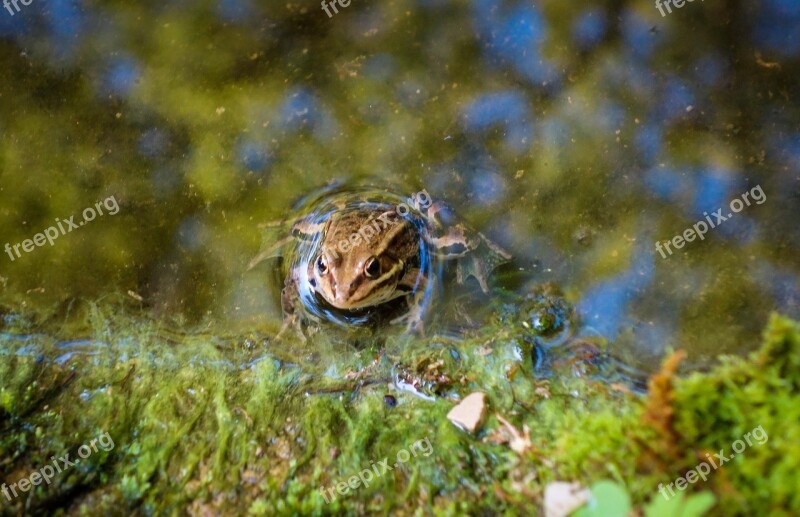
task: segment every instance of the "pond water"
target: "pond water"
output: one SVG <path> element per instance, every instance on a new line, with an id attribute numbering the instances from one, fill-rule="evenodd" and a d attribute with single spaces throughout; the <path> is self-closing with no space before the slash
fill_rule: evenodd
<path id="1" fill-rule="evenodd" d="M 314 2 L 241 1 L 140 3 L 49 0 L 0 10 L 0 226 L 6 251 L 0 256 L 0 301 L 5 312 L 30 318 L 32 331 L 58 331 L 81 339 L 85 304 L 96 301 L 176 328 L 221 334 L 278 329 L 281 318 L 280 300 L 265 287 L 269 271 L 246 271 L 263 244 L 260 223 L 286 218 L 299 198 L 335 180 L 392 184 L 402 197 L 424 189 L 514 255 L 512 267 L 495 279 L 494 288 L 523 294 L 542 284 L 554 284 L 575 309 L 575 337 L 600 337 L 636 368 L 654 369 L 669 347 L 689 350 L 689 367 L 704 367 L 721 353 L 743 353 L 753 348 L 771 311 L 799 317 L 800 134 L 797 102 L 800 6 L 789 0 L 767 0 L 732 11 L 728 2 L 689 3 L 663 16 L 650 2 L 528 2 L 485 0 L 457 3 L 434 0 L 350 4 L 329 16 Z M 25 244 L 52 226 L 48 239 Z"/>

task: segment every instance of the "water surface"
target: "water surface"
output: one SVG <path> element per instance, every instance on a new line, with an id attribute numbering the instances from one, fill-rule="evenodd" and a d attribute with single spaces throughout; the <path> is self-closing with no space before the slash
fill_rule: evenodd
<path id="1" fill-rule="evenodd" d="M 245 271 L 261 246 L 260 223 L 285 217 L 297 199 L 334 180 L 390 181 L 408 195 L 424 188 L 514 254 L 517 274 L 497 286 L 521 294 L 547 282 L 557 285 L 577 311 L 575 337 L 604 338 L 634 366 L 652 369 L 668 347 L 688 349 L 692 366 L 703 366 L 723 352 L 743 353 L 753 347 L 770 311 L 800 316 L 798 276 L 798 167 L 800 160 L 797 101 L 800 8 L 788 0 L 753 3 L 695 2 L 662 17 L 649 2 L 596 2 L 590 6 L 551 1 L 533 3 L 512 1 L 353 3 L 329 18 L 316 3 L 250 2 L 91 3 L 59 0 L 35 2 L 13 16 L 0 11 L 0 244 L 18 244 L 62 220 L 114 195 L 121 208 L 18 257 L 0 256 L 0 299 L 6 311 L 28 314 L 46 331 L 74 321 L 74 339 L 84 335 L 85 302 L 99 301 L 172 326 L 221 334 L 275 330 L 281 321 L 278 300 L 265 286 L 267 272 Z M 765 201 L 747 206 L 705 235 L 662 257 L 654 243 L 672 239 L 717 210 L 759 186 Z"/>

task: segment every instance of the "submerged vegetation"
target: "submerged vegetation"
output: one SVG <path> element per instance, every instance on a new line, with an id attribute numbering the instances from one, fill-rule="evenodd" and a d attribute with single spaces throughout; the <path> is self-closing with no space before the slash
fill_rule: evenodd
<path id="1" fill-rule="evenodd" d="M 763 445 L 755 444 L 686 491 L 714 493 L 717 513 L 746 515 L 800 511 L 797 421 L 800 417 L 800 324 L 774 315 L 764 335 L 764 345 L 747 359 L 728 357 L 710 371 L 679 378 L 673 371 L 680 357 L 674 355 L 643 396 L 632 391 L 627 383 L 593 380 L 592 375 L 608 361 L 602 352 L 553 359 L 551 376 L 534 375 L 533 345 L 543 333 L 519 322 L 485 326 L 462 342 L 437 337 L 415 340 L 402 336 L 389 337 L 382 348 L 359 349 L 342 342 L 299 354 L 292 360 L 267 338 L 256 335 L 233 339 L 172 333 L 92 307 L 87 314 L 92 329 L 83 341 L 61 342 L 41 334 L 25 334 L 25 320 L 7 313 L 0 343 L 0 413 L 2 470 L 10 483 L 107 430 L 117 446 L 91 456 L 84 463 L 2 506 L 6 512 L 51 512 L 57 508 L 89 514 L 119 511 L 160 514 L 182 511 L 289 515 L 392 511 L 412 515 L 417 508 L 443 515 L 533 511 L 542 508 L 544 487 L 554 480 L 578 481 L 586 487 L 607 480 L 637 508 L 648 506 L 648 515 L 673 515 L 684 496 L 678 492 L 670 511 L 656 488 L 681 476 L 712 452 L 725 449 L 749 430 L 761 425 L 770 438 Z M 364 486 L 326 502 L 320 489 L 344 481 L 388 457 L 391 463 L 399 450 L 427 437 L 433 453 L 415 456 Z M 457 399 L 474 391 L 483 391 L 488 397 L 489 415 L 475 436 L 459 429 L 445 418 Z M 388 387 L 399 365 L 427 379 L 432 399 Z M 596 497 L 613 499 L 614 489 L 601 484 Z M 506 319 L 500 307 L 497 320 Z"/>

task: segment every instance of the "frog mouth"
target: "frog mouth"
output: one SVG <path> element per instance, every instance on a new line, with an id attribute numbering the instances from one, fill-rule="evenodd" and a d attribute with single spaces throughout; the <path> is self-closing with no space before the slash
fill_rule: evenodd
<path id="1" fill-rule="evenodd" d="M 390 312 L 394 312 L 397 307 L 401 306 L 404 301 L 404 297 L 399 296 L 376 303 L 374 299 L 370 300 L 369 304 L 365 305 L 345 306 L 346 307 L 337 306 L 326 299 L 319 293 L 315 292 L 314 295 L 320 306 L 328 310 L 342 315 L 361 316 L 366 316 L 377 313 Z"/>

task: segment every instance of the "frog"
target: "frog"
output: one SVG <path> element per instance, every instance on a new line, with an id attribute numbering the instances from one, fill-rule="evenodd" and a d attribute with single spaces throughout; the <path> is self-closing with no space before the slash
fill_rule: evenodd
<path id="1" fill-rule="evenodd" d="M 295 252 L 280 295 L 284 322 L 278 337 L 283 336 L 290 327 L 298 330 L 298 336 L 305 340 L 301 327 L 304 319 L 324 320 L 342 325 L 367 325 L 388 319 L 390 324 L 404 323 L 408 332 L 424 334 L 424 321 L 444 264 L 455 261 L 457 265 L 456 281 L 463 284 L 469 276 L 475 277 L 483 293 L 489 293 L 488 277 L 498 265 L 511 259 L 511 255 L 484 235 L 455 220 L 450 207 L 442 201 L 433 202 L 427 191 L 422 190 L 405 201 L 394 193 L 362 191 L 336 192 L 321 202 L 320 208 L 291 221 L 287 235 L 251 261 L 250 269 L 279 248 L 295 243 Z M 277 223 L 266 223 L 265 228 Z"/>

